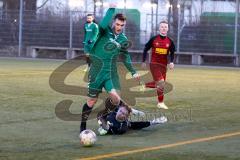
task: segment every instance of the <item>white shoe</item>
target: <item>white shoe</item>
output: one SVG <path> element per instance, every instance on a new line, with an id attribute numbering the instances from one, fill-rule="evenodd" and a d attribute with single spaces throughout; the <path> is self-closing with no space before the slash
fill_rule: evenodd
<path id="1" fill-rule="evenodd" d="M 154 120 L 150 121 L 151 125 L 162 124 L 167 122 L 168 121 L 167 118 L 168 117 L 162 116 L 161 117 L 153 119 Z"/>
<path id="2" fill-rule="evenodd" d="M 157 105 L 158 108 L 164 109 L 168 109 L 168 108 L 165 104 L 164 102 L 159 102 Z"/>

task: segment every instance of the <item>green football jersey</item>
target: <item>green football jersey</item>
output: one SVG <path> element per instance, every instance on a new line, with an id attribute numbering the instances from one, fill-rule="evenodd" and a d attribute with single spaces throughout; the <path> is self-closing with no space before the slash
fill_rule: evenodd
<path id="1" fill-rule="evenodd" d="M 89 53 L 94 45 L 94 43 L 95 43 L 99 32 L 98 25 L 96 23 L 92 22 L 93 23 L 86 23 L 84 26 L 84 33 L 85 31 L 84 38 L 84 42 L 83 40 L 84 45 L 84 49 L 85 53 Z"/>
<path id="2" fill-rule="evenodd" d="M 135 69 L 132 66 L 131 58 L 127 50 L 127 48 L 124 48 L 123 44 L 128 43 L 128 39 L 124 33 L 116 34 L 114 32 L 110 26 L 110 22 L 112 21 L 114 13 L 115 13 L 115 8 L 110 8 L 107 12 L 105 16 L 99 25 L 99 35 L 95 44 L 90 54 L 90 58 L 92 63 L 91 65 L 92 65 L 90 69 L 90 75 L 95 76 L 100 73 L 100 74 L 107 71 L 108 72 L 110 71 L 113 77 L 117 72 L 117 60 L 120 55 L 123 59 L 123 62 L 126 67 L 131 73 L 132 75 L 136 73 Z"/>

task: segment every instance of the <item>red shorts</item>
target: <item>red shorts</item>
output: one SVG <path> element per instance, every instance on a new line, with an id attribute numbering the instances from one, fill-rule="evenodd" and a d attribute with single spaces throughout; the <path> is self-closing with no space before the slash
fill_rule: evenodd
<path id="1" fill-rule="evenodd" d="M 166 80 L 167 65 L 166 64 L 156 63 L 150 63 L 150 70 L 154 81 Z"/>

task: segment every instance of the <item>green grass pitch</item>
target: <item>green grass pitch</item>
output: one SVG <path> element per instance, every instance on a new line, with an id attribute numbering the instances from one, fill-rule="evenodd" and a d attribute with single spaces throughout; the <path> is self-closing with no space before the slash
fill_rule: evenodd
<path id="1" fill-rule="evenodd" d="M 55 107 L 58 102 L 65 99 L 70 99 L 74 101 L 70 109 L 72 113 L 81 113 L 81 107 L 87 97 L 62 94 L 51 89 L 49 85 L 49 78 L 54 69 L 55 69 L 65 61 L 58 60 L 38 60 L 6 58 L 0 58 L 0 160 L 26 160 L 31 159 L 44 160 L 48 159 L 71 160 L 99 155 L 132 150 L 169 144 L 198 138 L 209 137 L 222 134 L 240 131 L 240 68 L 219 68 L 180 66 L 176 66 L 175 70 L 168 72 L 168 81 L 175 87 L 172 91 L 166 95 L 165 103 L 171 108 L 167 111 L 163 111 L 170 118 L 167 124 L 148 128 L 140 131 L 131 131 L 124 135 L 118 136 L 98 136 L 98 140 L 95 146 L 90 148 L 85 148 L 80 145 L 78 137 L 79 127 L 79 121 L 64 121 L 56 117 L 55 112 Z M 147 159 L 176 160 L 240 160 L 240 136 L 234 136 L 222 139 L 185 145 L 163 149 L 144 152 L 115 157 L 110 157 L 105 159 Z M 156 98 L 138 98 L 137 103 L 138 108 L 149 113 L 155 113 L 160 111 L 156 107 Z M 80 69 L 76 69 L 67 79 L 67 83 L 78 85 L 87 85 L 81 81 L 82 73 Z M 97 131 L 97 124 L 96 120 L 92 120 L 87 124 L 91 130 Z"/>

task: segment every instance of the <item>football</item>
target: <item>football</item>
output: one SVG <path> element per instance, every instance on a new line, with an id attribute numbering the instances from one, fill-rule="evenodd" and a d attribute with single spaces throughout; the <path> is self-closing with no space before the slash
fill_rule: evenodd
<path id="1" fill-rule="evenodd" d="M 97 138 L 95 132 L 89 129 L 82 131 L 79 136 L 80 140 L 80 142 L 83 146 L 88 147 L 89 147 L 93 145 L 94 145 L 97 140 Z"/>

